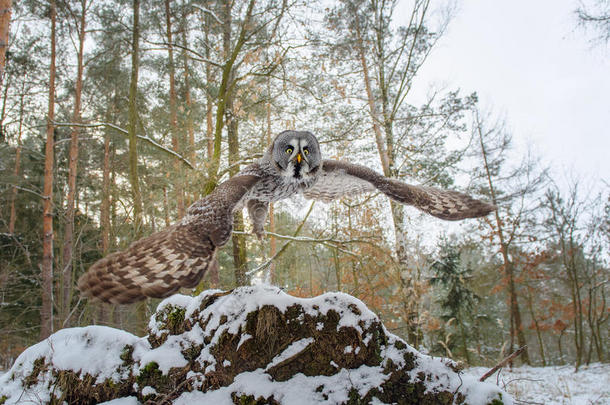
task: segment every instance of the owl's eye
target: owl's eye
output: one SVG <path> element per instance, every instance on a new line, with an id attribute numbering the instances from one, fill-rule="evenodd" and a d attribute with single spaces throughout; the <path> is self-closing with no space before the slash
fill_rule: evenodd
<path id="1" fill-rule="evenodd" d="M 304 149 L 303 147 L 303 152 L 305 155 L 309 155 L 309 150 L 306 146 Z"/>
<path id="2" fill-rule="evenodd" d="M 285 149 L 285 153 L 288 154 L 292 154 L 293 150 L 293 148 L 292 147 L 288 147 Z"/>

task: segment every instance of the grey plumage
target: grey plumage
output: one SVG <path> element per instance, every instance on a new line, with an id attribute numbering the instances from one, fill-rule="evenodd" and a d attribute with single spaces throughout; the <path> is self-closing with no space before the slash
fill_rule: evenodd
<path id="1" fill-rule="evenodd" d="M 211 194 L 192 205 L 181 221 L 159 232 L 135 242 L 124 251 L 111 254 L 95 263 L 78 281 L 78 288 L 86 296 L 113 303 L 130 303 L 149 297 L 167 297 L 182 287 L 195 287 L 211 265 L 215 264 L 216 251 L 228 241 L 232 231 L 233 213 L 246 204 L 256 234 L 260 237 L 264 234 L 263 226 L 266 220 L 269 203 L 303 193 L 308 198 L 326 201 L 376 190 L 401 203 L 411 205 L 439 218 L 453 220 L 485 216 L 496 207 L 461 193 L 411 185 L 384 176 L 364 166 L 345 162 L 322 159 L 318 142 L 314 135 L 308 132 L 284 131 L 277 136 L 262 158 L 219 186 Z"/>

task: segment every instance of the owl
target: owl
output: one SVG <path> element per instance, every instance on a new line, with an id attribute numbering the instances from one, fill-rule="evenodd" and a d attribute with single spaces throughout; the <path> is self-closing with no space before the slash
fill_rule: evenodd
<path id="1" fill-rule="evenodd" d="M 446 220 L 456 220 L 484 216 L 496 208 L 492 205 L 472 198 L 462 193 L 421 186 L 410 185 L 384 176 L 367 167 L 349 162 L 323 159 L 317 138 L 311 133 L 304 131 L 285 131 L 277 135 L 262 157 L 219 186 L 209 195 L 190 206 L 185 217 L 175 224 L 131 244 L 126 250 L 108 255 L 97 262 L 78 280 L 78 287 L 83 295 L 106 302 L 118 304 L 134 303 L 147 297 L 164 298 L 183 287 L 191 288 L 197 285 L 209 267 L 214 265 L 218 249 L 225 245 L 231 236 L 234 212 L 246 205 L 254 231 L 259 237 L 263 235 L 269 203 L 284 199 L 300 193 L 308 198 L 327 202 L 345 196 L 378 191 L 398 202 L 413 206 L 433 216 Z"/>

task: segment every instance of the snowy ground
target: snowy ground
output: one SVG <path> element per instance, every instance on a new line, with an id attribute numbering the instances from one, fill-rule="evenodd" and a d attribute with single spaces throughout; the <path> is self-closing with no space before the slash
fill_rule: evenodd
<path id="1" fill-rule="evenodd" d="M 571 405 L 610 404 L 610 364 L 595 363 L 588 366 L 584 366 L 575 374 L 573 366 L 543 367 L 519 367 L 512 370 L 502 369 L 499 378 L 497 373 L 485 381 L 498 382 L 499 386 L 506 389 L 515 399 L 517 404 Z M 466 374 L 481 377 L 489 368 L 475 367 L 465 370 Z"/>
<path id="2" fill-rule="evenodd" d="M 505 387 L 515 398 L 517 404 L 572 405 L 603 405 L 610 404 L 610 364 L 595 363 L 589 366 L 583 366 L 575 375 L 573 366 L 545 367 L 521 367 L 515 368 L 511 371 L 507 369 L 502 369 L 499 380 L 497 373 L 486 381 L 498 382 L 501 387 Z M 484 367 L 475 367 L 465 370 L 466 374 L 479 377 L 489 369 Z M 117 405 L 134 405 L 138 403 L 133 397 L 122 400 L 115 401 Z M 1 376 L 6 370 L 0 370 Z"/>

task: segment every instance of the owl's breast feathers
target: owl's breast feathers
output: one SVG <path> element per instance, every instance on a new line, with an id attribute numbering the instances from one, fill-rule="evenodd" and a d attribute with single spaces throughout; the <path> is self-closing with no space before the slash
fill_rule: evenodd
<path id="1" fill-rule="evenodd" d="M 269 202 L 273 202 L 288 198 L 305 191 L 313 186 L 317 180 L 318 175 L 298 178 L 282 175 L 271 162 L 261 159 L 259 162 L 249 165 L 234 177 L 250 175 L 257 176 L 259 180 L 248 192 L 244 197 L 242 203 L 252 200 L 256 200 Z"/>

